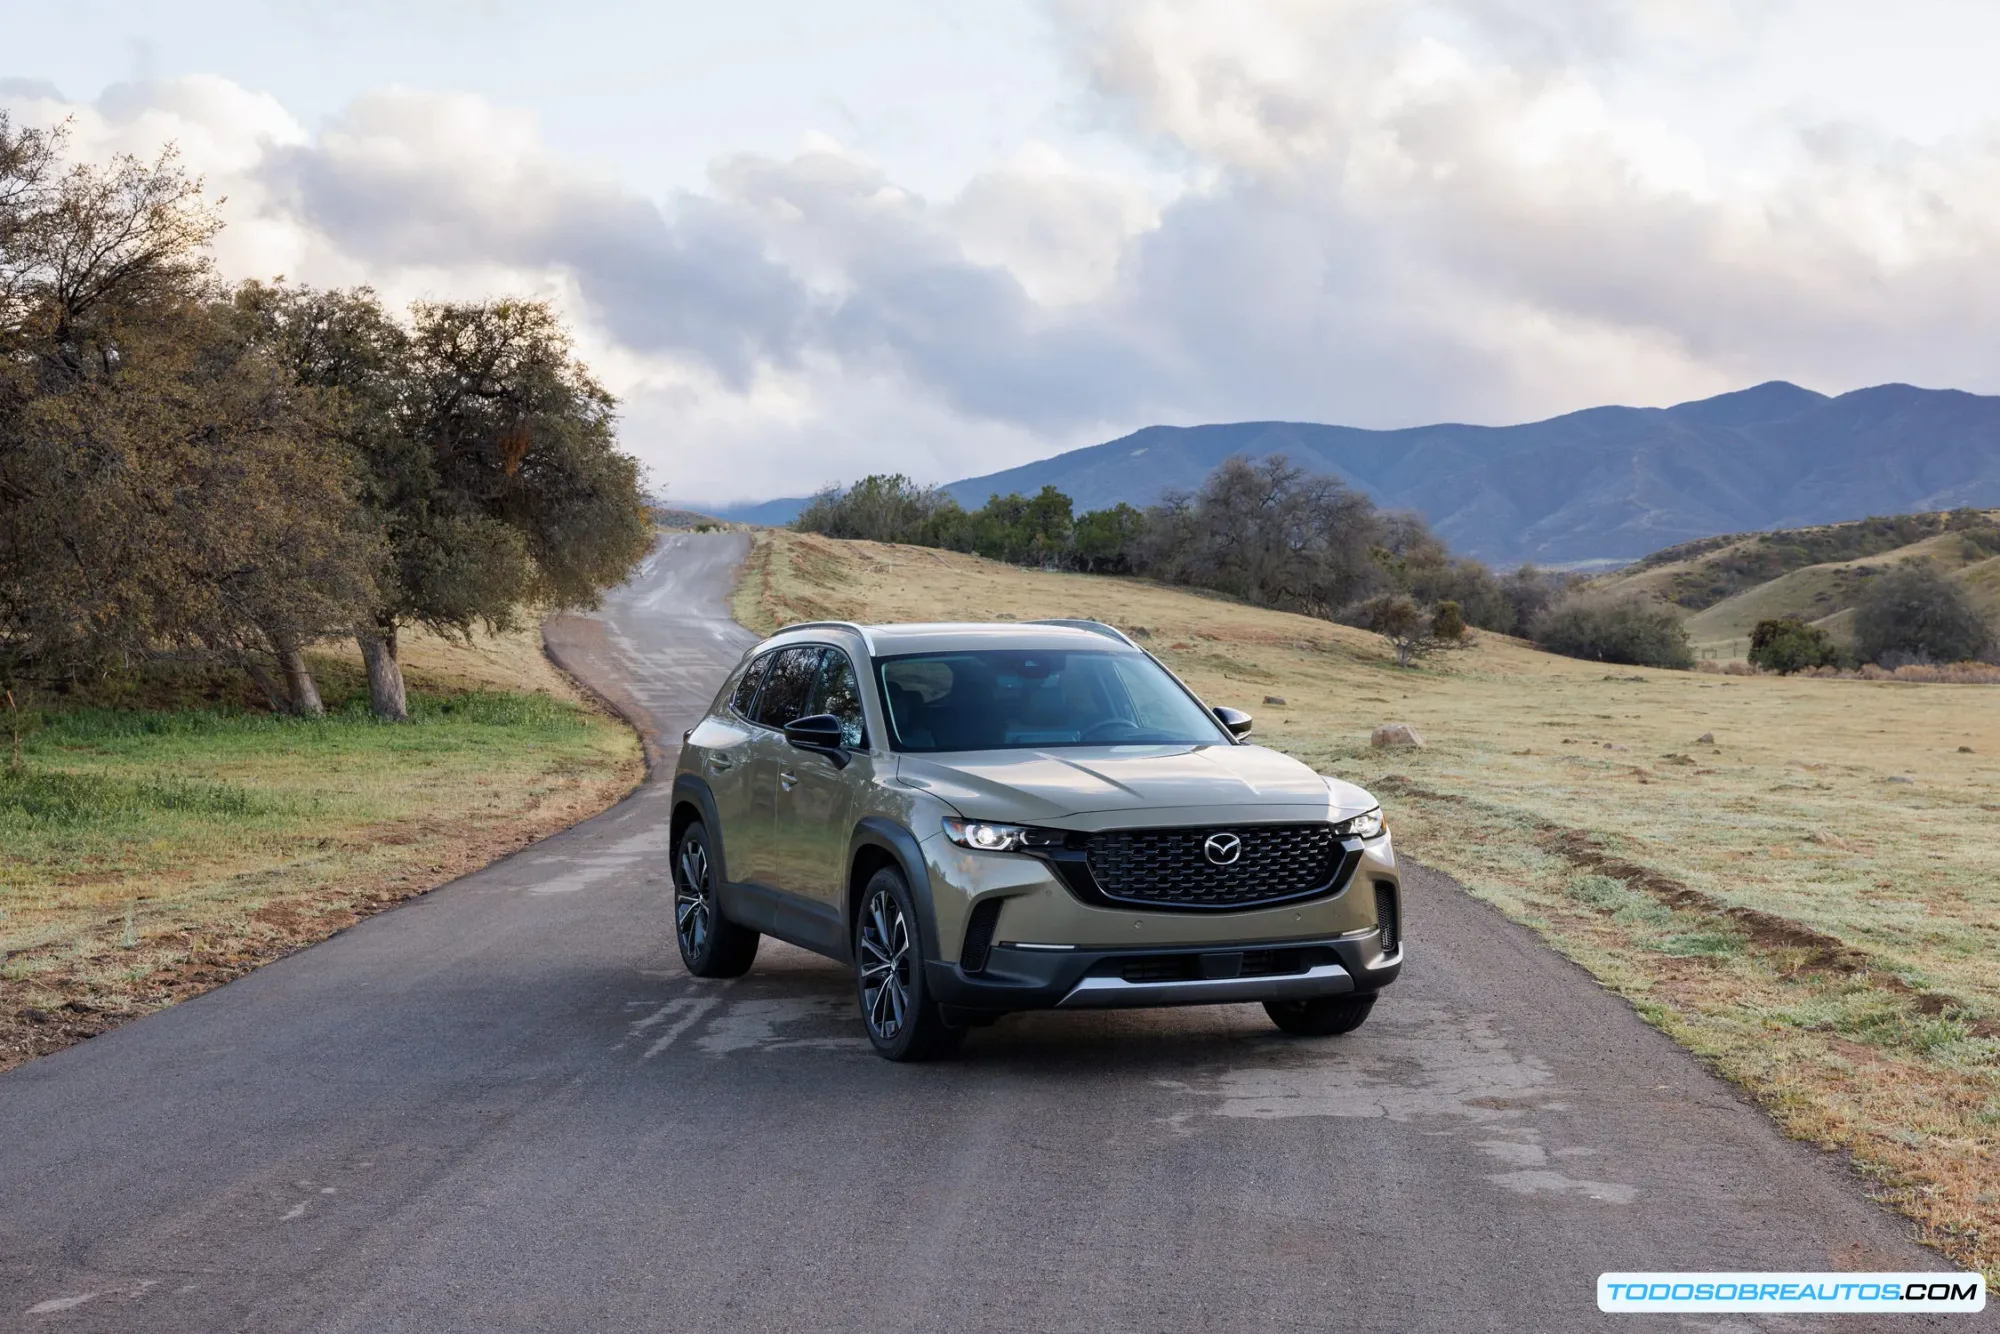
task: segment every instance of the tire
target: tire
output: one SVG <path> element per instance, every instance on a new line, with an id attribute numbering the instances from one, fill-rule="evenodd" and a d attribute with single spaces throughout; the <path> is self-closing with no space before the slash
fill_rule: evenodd
<path id="1" fill-rule="evenodd" d="M 753 964 L 759 945 L 759 934 L 724 918 L 720 909 L 714 863 L 705 826 L 699 821 L 689 822 L 674 844 L 672 863 L 676 941 L 686 969 L 697 978 L 732 978 L 745 974 Z"/>
<path id="2" fill-rule="evenodd" d="M 891 867 L 878 870 L 866 884 L 852 934 L 857 993 L 864 1028 L 877 1054 L 891 1061 L 906 1062 L 939 1058 L 955 1050 L 964 1037 L 965 1028 L 946 1023 L 940 1007 L 928 995 L 921 935 L 913 898 L 901 874 Z"/>
<path id="3" fill-rule="evenodd" d="M 1316 1037 L 1343 1034 L 1356 1030 L 1366 1021 L 1377 999 L 1373 992 L 1264 1002 L 1264 1006 L 1273 1024 L 1290 1035 Z"/>

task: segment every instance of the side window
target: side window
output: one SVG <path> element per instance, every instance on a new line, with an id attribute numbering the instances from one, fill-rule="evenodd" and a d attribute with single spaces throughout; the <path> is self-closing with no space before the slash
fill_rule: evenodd
<path id="1" fill-rule="evenodd" d="M 830 714 L 841 720 L 845 745 L 851 747 L 864 747 L 866 743 L 864 716 L 855 672 L 847 655 L 838 649 L 827 649 L 824 654 L 819 680 L 807 710 L 807 715 Z"/>
<path id="2" fill-rule="evenodd" d="M 817 647 L 786 648 L 773 655 L 764 687 L 758 697 L 756 721 L 765 726 L 780 729 L 808 713 L 807 706 L 815 684 L 822 650 Z"/>
<path id="3" fill-rule="evenodd" d="M 758 686 L 773 655 L 767 654 L 754 660 L 746 667 L 731 698 L 731 707 L 740 716 L 748 719 Z"/>

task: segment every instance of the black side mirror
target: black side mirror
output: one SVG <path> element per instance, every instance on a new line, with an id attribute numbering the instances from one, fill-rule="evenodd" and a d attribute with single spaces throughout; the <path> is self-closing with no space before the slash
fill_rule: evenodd
<path id="1" fill-rule="evenodd" d="M 1219 706 L 1213 709 L 1213 713 L 1231 735 L 1238 738 L 1246 737 L 1252 730 L 1253 726 L 1252 714 L 1237 709 Z"/>
<path id="2" fill-rule="evenodd" d="M 800 717 L 783 728 L 788 743 L 801 749 L 825 754 L 839 766 L 844 767 L 848 760 L 843 725 L 837 717 L 829 714 Z"/>

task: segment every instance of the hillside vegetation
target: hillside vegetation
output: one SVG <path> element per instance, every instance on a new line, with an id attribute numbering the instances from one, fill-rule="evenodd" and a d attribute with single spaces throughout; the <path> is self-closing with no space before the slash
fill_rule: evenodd
<path id="1" fill-rule="evenodd" d="M 1833 520 L 1870 512 L 1895 513 L 2000 501 L 2000 397 L 1887 383 L 1831 397 L 1783 381 L 1665 408 L 1595 407 L 1538 422 L 1501 426 L 1443 423 L 1391 430 L 1276 421 L 1145 427 L 1124 437 L 949 485 L 944 489 L 968 508 L 1009 492 L 1031 495 L 1050 485 L 1070 496 L 1081 510 L 1151 505 L 1169 491 L 1193 489 L 1227 457 L 1281 454 L 1308 471 L 1339 477 L 1387 509 L 1421 512 L 1453 550 L 1496 564 L 1562 564 L 1634 559 L 1661 547 L 1721 532 L 1745 532 Z M 787 523 L 805 504 L 796 499 L 731 509 L 727 517 L 762 523 Z"/>
<path id="2" fill-rule="evenodd" d="M 1211 701 L 1252 708 L 1261 741 L 1368 786 L 1383 798 L 1404 853 L 1455 874 L 1472 892 L 1538 929 L 1659 1025 L 1752 1091 L 1791 1133 L 1851 1152 L 1861 1169 L 1949 1255 L 1996 1271 L 2000 1256 L 2000 888 L 1990 870 L 2000 851 L 2000 688 L 1625 670 L 1550 656 L 1490 633 L 1444 668 L 1398 669 L 1381 638 L 1349 627 L 1126 578 L 1028 571 L 959 553 L 760 531 L 735 599 L 738 618 L 759 631 L 800 619 L 904 620 L 1090 616 L 1125 627 Z M 1424 750 L 1371 751 L 1370 729 L 1388 720 L 1411 722 L 1431 743 Z"/>
<path id="3" fill-rule="evenodd" d="M 1752 629 L 1760 620 L 1796 617 L 1826 629 L 1843 647 L 1852 644 L 1851 610 L 1872 578 L 1906 561 L 1924 560 L 1959 581 L 1990 620 L 2000 621 L 2000 510 L 1957 511 L 1878 518 L 1811 528 L 1725 536 L 1668 548 L 1596 582 L 1596 587 L 1611 593 L 1643 593 L 1688 610 L 1687 629 L 1698 654 L 1712 659 L 1744 658 Z"/>

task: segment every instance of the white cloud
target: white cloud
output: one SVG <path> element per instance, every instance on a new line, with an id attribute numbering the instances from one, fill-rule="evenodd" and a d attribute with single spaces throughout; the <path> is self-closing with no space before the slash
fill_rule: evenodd
<path id="1" fill-rule="evenodd" d="M 1074 0 L 1055 9 L 1078 79 L 1077 114 L 1153 156 L 1151 175 L 1091 172 L 1061 145 L 1035 140 L 974 171 L 951 197 L 926 198 L 824 134 L 790 156 L 716 153 L 706 186 L 657 198 L 549 150 L 527 111 L 410 89 L 369 92 L 309 132 L 274 97 L 211 78 L 123 86 L 84 106 L 17 84 L 0 101 L 38 120 L 72 113 L 81 152 L 149 151 L 170 137 L 231 203 L 222 259 L 231 272 L 374 284 L 394 299 L 513 290 L 553 295 L 577 320 L 585 350 L 627 401 L 627 439 L 677 496 L 717 500 L 779 494 L 885 467 L 937 480 L 989 470 L 1155 422 L 1290 417 L 1386 426 L 1438 419 L 1510 420 L 1609 401 L 1668 402 L 1780 375 L 1832 390 L 1894 378 L 2000 389 L 1988 350 L 2000 326 L 1985 280 L 2000 252 L 2000 131 L 1979 124 L 1919 141 L 1856 118 L 1754 106 L 1730 142 L 1692 107 L 1711 71 L 1753 63 L 1788 11 L 1765 4 L 1491 0 Z M 1657 96 L 1662 80 L 1686 85 L 1685 115 Z"/>

